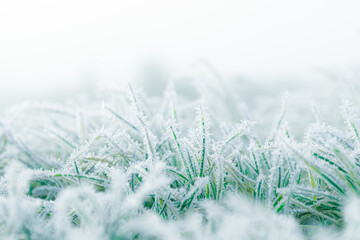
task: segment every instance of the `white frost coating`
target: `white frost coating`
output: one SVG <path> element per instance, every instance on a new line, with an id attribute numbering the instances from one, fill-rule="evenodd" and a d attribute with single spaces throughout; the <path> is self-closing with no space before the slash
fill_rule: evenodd
<path id="1" fill-rule="evenodd" d="M 356 137 L 357 131 L 356 108 L 347 108 L 345 115 L 347 130 L 325 123 L 319 118 L 309 126 L 304 138 L 300 140 L 293 136 L 286 120 L 285 105 L 271 135 L 259 131 L 256 122 L 237 118 L 242 114 L 231 113 L 236 102 L 228 103 L 236 97 L 226 95 L 232 91 L 225 88 L 200 91 L 209 110 L 195 101 L 183 98 L 177 101 L 174 87 L 165 99 L 152 99 L 149 103 L 144 96 L 130 85 L 130 96 L 125 96 L 123 91 L 115 91 L 80 107 L 60 107 L 56 105 L 36 104 L 24 105 L 11 111 L 0 122 L 0 238 L 5 239 L 229 239 L 305 239 L 316 235 L 316 231 L 312 230 L 321 226 L 325 235 L 338 228 L 337 235 L 349 240 L 357 234 L 360 224 L 357 214 L 359 206 L 357 198 L 349 202 L 349 206 L 343 211 L 347 199 L 360 194 L 360 148 Z M 106 102 L 103 108 L 109 112 L 110 117 L 104 116 L 98 102 Z"/>
<path id="2" fill-rule="evenodd" d="M 345 216 L 346 228 L 343 234 L 342 239 L 350 240 L 354 240 L 358 238 L 360 234 L 360 199 L 352 199 L 348 204 L 345 209 Z"/>

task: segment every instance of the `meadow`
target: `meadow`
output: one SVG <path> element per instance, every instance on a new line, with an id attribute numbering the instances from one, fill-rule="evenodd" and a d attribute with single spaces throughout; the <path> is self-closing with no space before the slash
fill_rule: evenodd
<path id="1" fill-rule="evenodd" d="M 27 102 L 7 108 L 0 118 L 0 238 L 5 239 L 337 239 L 356 239 L 360 232 L 360 121 L 358 117 L 359 107 L 354 99 L 345 100 L 340 107 L 341 120 L 324 118 L 317 104 L 307 107 L 312 116 L 301 136 L 293 133 L 297 129 L 286 120 L 291 94 L 284 93 L 277 103 L 277 108 L 270 110 L 278 116 L 272 120 L 272 129 L 261 128 L 251 114 L 252 108 L 246 108 L 246 102 L 241 102 L 235 88 L 227 88 L 222 84 L 206 85 L 200 81 L 191 88 L 186 88 L 187 95 L 178 94 L 179 86 L 172 82 L 166 85 L 162 95 L 149 97 L 136 85 L 129 83 L 125 87 L 100 90 L 96 96 L 79 97 L 60 103 L 43 103 Z"/>

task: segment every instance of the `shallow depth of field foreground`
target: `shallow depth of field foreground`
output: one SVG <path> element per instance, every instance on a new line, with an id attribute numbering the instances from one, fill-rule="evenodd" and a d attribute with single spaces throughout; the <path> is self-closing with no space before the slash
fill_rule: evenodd
<path id="1" fill-rule="evenodd" d="M 273 129 L 261 130 L 252 115 L 256 108 L 246 108 L 246 102 L 241 102 L 238 89 L 221 83 L 204 85 L 200 82 L 183 91 L 176 82 L 170 82 L 160 97 L 148 97 L 141 87 L 131 83 L 119 88 L 101 89 L 96 95 L 71 99 L 61 104 L 49 103 L 25 103 L 7 109 L 0 119 L 0 239 L 7 239 L 310 239 L 357 239 L 360 234 L 360 122 L 357 116 L 359 109 L 356 99 L 352 96 L 340 106 L 331 106 L 343 120 L 325 119 L 315 103 L 307 111 L 313 115 L 303 134 L 294 136 L 297 125 L 288 124 L 287 112 L 291 107 L 291 94 L 285 94 L 277 99 L 277 107 L 271 110 L 278 115 L 272 121 Z M 305 116 L 302 112 L 297 120 L 305 122 Z M 341 122 L 334 126 L 328 122 Z"/>

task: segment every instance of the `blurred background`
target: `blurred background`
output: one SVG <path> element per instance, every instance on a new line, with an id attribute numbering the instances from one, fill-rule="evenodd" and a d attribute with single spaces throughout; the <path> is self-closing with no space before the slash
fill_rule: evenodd
<path id="1" fill-rule="evenodd" d="M 183 85 L 193 81 L 192 73 L 197 66 L 204 65 L 228 84 L 230 88 L 236 87 L 236 91 L 250 108 L 258 108 L 259 116 L 272 117 L 271 106 L 279 106 L 282 93 L 288 91 L 295 96 L 293 105 L 299 107 L 292 119 L 298 119 L 302 111 L 306 111 L 311 100 L 318 101 L 332 111 L 337 102 L 333 100 L 353 93 L 360 75 L 360 2 L 356 0 L 316 0 L 290 1 L 286 0 L 190 1 L 141 0 L 133 1 L 84 1 L 80 0 L 62 1 L 43 0 L 25 1 L 0 1 L 0 110 L 12 104 L 26 100 L 57 101 L 90 91 L 100 85 L 133 81 L 151 95 L 161 95 L 169 78 L 176 79 Z"/>

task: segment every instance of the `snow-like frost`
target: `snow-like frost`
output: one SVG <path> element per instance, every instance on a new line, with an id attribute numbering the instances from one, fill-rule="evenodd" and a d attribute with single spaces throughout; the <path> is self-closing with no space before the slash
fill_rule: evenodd
<path id="1" fill-rule="evenodd" d="M 309 125 L 302 140 L 292 135 L 286 117 L 287 101 L 285 96 L 278 118 L 270 134 L 259 132 L 254 120 L 241 118 L 252 114 L 236 112 L 240 105 L 234 89 L 223 86 L 212 89 L 220 80 L 215 76 L 211 85 L 206 86 L 198 81 L 199 101 L 193 101 L 177 95 L 175 86 L 170 86 L 164 99 L 152 99 L 148 103 L 143 93 L 130 84 L 127 90 L 113 89 L 83 106 L 65 106 L 54 104 L 27 103 L 13 108 L 6 112 L 0 123 L 0 238 L 5 239 L 303 239 L 314 237 L 329 239 L 339 236 L 345 239 L 356 239 L 359 227 L 360 164 L 357 109 L 349 103 L 344 104 L 342 111 L 346 127 L 332 126 L 324 121 L 316 109 L 316 122 Z M 313 230 L 321 227 L 321 232 Z"/>

